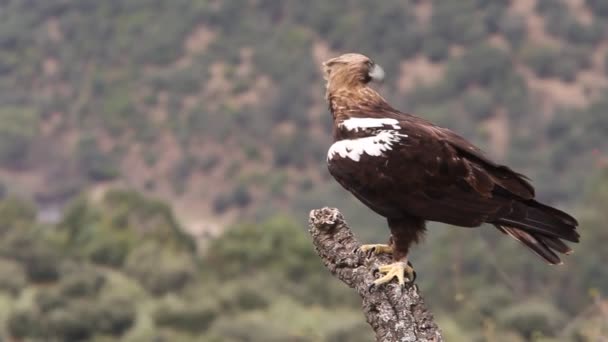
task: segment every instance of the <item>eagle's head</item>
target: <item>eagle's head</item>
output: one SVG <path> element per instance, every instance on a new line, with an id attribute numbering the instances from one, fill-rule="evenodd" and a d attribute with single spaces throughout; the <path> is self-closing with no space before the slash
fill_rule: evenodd
<path id="1" fill-rule="evenodd" d="M 344 88 L 352 88 L 364 85 L 372 81 L 382 81 L 384 77 L 384 72 L 382 68 L 376 64 L 368 57 L 364 55 L 355 53 L 349 53 L 328 60 L 323 63 L 323 71 L 324 77 L 327 82 L 327 87 L 328 91 Z"/>

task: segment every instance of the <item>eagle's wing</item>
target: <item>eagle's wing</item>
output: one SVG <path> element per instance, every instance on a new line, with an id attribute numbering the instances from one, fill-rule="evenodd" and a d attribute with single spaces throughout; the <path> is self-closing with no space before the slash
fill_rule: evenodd
<path id="1" fill-rule="evenodd" d="M 465 139 L 453 132 L 447 129 L 437 127 L 443 137 L 443 140 L 456 150 L 459 156 L 468 162 L 473 164 L 485 171 L 487 175 L 491 177 L 492 181 L 496 187 L 522 199 L 532 199 L 535 195 L 535 191 L 532 185 L 528 182 L 527 177 L 514 171 L 507 166 L 498 164 L 486 157 L 480 149 Z"/>
<path id="2" fill-rule="evenodd" d="M 485 218 L 485 222 L 492 223 L 502 232 L 512 237 L 522 243 L 551 264 L 558 264 L 562 262 L 556 252 L 568 254 L 572 251 L 561 239 L 575 242 L 579 242 L 579 235 L 576 229 L 578 223 L 576 219 L 564 212 L 541 203 L 534 199 L 534 189 L 523 175 L 515 172 L 506 166 L 498 164 L 488 158 L 475 146 L 450 130 L 431 125 L 431 130 L 436 131 L 441 140 L 450 146 L 461 162 L 466 164 L 467 173 L 464 178 L 467 184 L 478 194 L 484 197 L 488 195 L 487 191 L 491 190 L 487 202 L 499 203 L 497 211 Z M 456 200 L 464 200 L 463 195 L 457 192 L 449 192 L 448 198 L 444 198 L 432 205 L 443 205 L 447 202 L 452 203 Z M 478 202 L 473 198 L 472 203 Z"/>
<path id="3" fill-rule="evenodd" d="M 537 216 L 538 221 L 548 220 L 542 216 L 551 216 L 556 224 L 560 222 L 568 226 L 568 230 L 573 230 L 572 227 L 578 224 L 573 217 L 561 211 L 538 202 L 534 199 L 535 193 L 534 189 L 525 176 L 512 170 L 508 167 L 497 163 L 486 157 L 480 149 L 462 137 L 448 129 L 442 128 L 423 121 L 425 126 L 436 133 L 438 138 L 449 146 L 459 162 L 463 163 L 467 173 L 462 176 L 469 186 L 481 195 L 490 197 L 494 199 L 509 200 L 506 206 L 499 211 L 497 215 L 514 215 L 517 211 L 519 216 Z M 574 240 L 573 232 L 564 232 Z M 486 193 L 490 189 L 490 194 Z M 540 225 L 536 223 L 530 225 Z"/>
<path id="4" fill-rule="evenodd" d="M 535 195 L 535 191 L 532 185 L 528 181 L 526 176 L 516 172 L 506 166 L 497 163 L 485 156 L 481 149 L 474 145 L 464 138 L 449 129 L 438 126 L 422 118 L 409 114 L 400 112 L 390 107 L 386 106 L 382 108 L 376 108 L 379 115 L 383 115 L 400 119 L 402 125 L 415 127 L 413 129 L 421 134 L 426 134 L 431 139 L 435 139 L 444 143 L 450 146 L 455 154 L 465 162 L 470 164 L 474 173 L 481 170 L 491 179 L 493 185 L 518 197 L 525 199 L 532 199 Z M 476 177 L 469 177 L 468 180 L 472 182 L 470 185 L 475 187 Z"/>

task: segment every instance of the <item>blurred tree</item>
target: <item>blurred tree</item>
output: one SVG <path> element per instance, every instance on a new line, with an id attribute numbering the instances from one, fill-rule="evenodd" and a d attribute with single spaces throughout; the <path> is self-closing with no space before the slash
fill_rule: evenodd
<path id="1" fill-rule="evenodd" d="M 194 280 L 196 276 L 196 269 L 192 255 L 188 253 L 172 251 L 168 252 L 162 244 L 150 242 L 146 243 L 142 243 L 134 249 L 126 261 L 125 270 L 140 282 L 142 286 L 155 295 L 161 295 L 169 293 L 181 291 L 186 285 Z"/>
<path id="2" fill-rule="evenodd" d="M 171 210 L 165 203 L 155 200 L 146 198 L 136 192 L 117 190 L 111 190 L 104 195 L 102 201 L 97 206 L 93 206 L 87 199 L 83 198 L 78 199 L 71 205 L 59 226 L 59 230 L 67 233 L 66 243 L 67 247 L 97 263 L 118 266 L 122 264 L 137 244 L 147 241 L 161 242 L 168 248 L 177 250 L 182 249 L 192 253 L 195 247 L 194 242 L 179 226 Z"/>
<path id="3" fill-rule="evenodd" d="M 26 107 L 4 106 L 0 108 L 0 164 L 7 166 L 13 166 L 24 162 L 27 157 L 30 146 L 37 133 L 39 116 L 34 109 Z"/>
<path id="4" fill-rule="evenodd" d="M 608 4 L 605 2 L 601 0 L 585 0 L 586 4 L 590 7 L 592 11 L 600 16 L 607 17 L 608 15 Z"/>
<path id="5" fill-rule="evenodd" d="M 80 141 L 79 141 L 77 153 L 79 157 L 79 164 L 89 178 L 94 181 L 104 181 L 113 179 L 119 176 L 119 172 L 112 157 L 102 152 L 97 145 L 97 140 L 91 136 L 86 137 L 81 137 Z"/>

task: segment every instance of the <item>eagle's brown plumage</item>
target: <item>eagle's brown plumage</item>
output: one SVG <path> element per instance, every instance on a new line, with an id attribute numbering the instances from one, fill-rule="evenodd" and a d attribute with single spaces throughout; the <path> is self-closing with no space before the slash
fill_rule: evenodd
<path id="1" fill-rule="evenodd" d="M 566 213 L 535 201 L 534 189 L 524 176 L 487 158 L 477 147 L 455 133 L 412 115 L 398 111 L 369 86 L 370 81 L 382 75 L 381 69 L 368 57 L 358 54 L 346 54 L 323 63 L 324 76 L 327 82 L 326 98 L 334 121 L 333 130 L 334 142 L 328 153 L 328 169 L 339 183 L 370 208 L 387 219 L 391 232 L 391 245 L 395 260 L 405 260 L 411 245 L 419 240 L 425 229 L 425 221 L 436 221 L 464 227 L 475 227 L 488 222 L 524 244 L 551 264 L 561 263 L 557 253 L 569 254 L 571 250 L 562 240 L 578 242 L 577 221 Z"/>

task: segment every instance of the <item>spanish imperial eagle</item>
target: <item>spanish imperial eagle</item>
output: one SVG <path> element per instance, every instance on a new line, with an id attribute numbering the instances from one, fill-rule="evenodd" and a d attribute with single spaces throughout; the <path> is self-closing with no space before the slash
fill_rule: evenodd
<path id="1" fill-rule="evenodd" d="M 415 116 L 396 110 L 368 84 L 373 80 L 382 80 L 384 73 L 381 67 L 364 55 L 349 53 L 323 62 L 323 71 L 326 82 L 326 96 L 333 119 L 333 132 L 334 142 L 329 149 L 327 159 L 329 172 L 341 185 L 372 210 L 387 219 L 391 234 L 388 245 L 365 245 L 360 248 L 364 251 L 392 254 L 394 262 L 378 269 L 384 275 L 375 281 L 375 285 L 386 283 L 396 277 L 401 285 L 413 279 L 414 271 L 407 258 L 410 247 L 420 240 L 425 230 L 425 221 L 435 221 L 463 227 L 477 227 L 486 222 L 522 243 L 552 265 L 562 263 L 557 253 L 569 254 L 573 251 L 561 240 L 579 242 L 576 219 L 566 213 L 535 200 L 534 189 L 524 176 L 487 158 L 478 148 L 456 133 Z"/>

